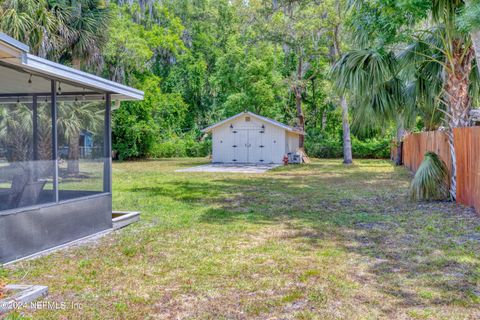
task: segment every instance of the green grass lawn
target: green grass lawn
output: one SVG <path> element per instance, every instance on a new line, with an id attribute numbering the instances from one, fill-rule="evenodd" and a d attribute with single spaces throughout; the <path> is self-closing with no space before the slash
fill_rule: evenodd
<path id="1" fill-rule="evenodd" d="M 27 317 L 53 319 L 399 319 L 475 319 L 480 317 L 480 219 L 472 210 L 449 203 L 410 204 L 406 199 L 410 175 L 405 168 L 395 168 L 387 161 L 364 160 L 345 168 L 339 160 L 316 160 L 310 165 L 282 167 L 261 175 L 193 173 L 175 173 L 174 169 L 201 164 L 203 160 L 184 159 L 176 160 L 114 163 L 114 210 L 142 210 L 142 222 L 110 235 L 91 245 L 62 251 L 33 261 L 23 262 L 0 272 L 10 282 L 49 285 L 48 301 L 81 303 L 83 309 L 52 311 L 23 311 Z"/>

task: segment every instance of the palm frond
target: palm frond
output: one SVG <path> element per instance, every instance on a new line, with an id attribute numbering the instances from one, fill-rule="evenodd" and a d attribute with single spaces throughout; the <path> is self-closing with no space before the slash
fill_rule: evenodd
<path id="1" fill-rule="evenodd" d="M 444 66 L 445 56 L 443 52 L 443 43 L 438 34 L 442 32 L 442 28 L 434 28 L 417 35 L 413 42 L 403 50 L 399 52 L 397 56 L 401 70 L 400 76 L 407 82 L 405 94 L 405 110 L 412 112 L 411 116 L 420 115 L 424 123 L 424 128 L 428 130 L 436 130 L 441 123 L 444 114 L 442 111 L 446 108 L 442 102 L 443 92 L 443 80 Z M 410 121 L 413 120 L 410 116 Z"/>
<path id="2" fill-rule="evenodd" d="M 438 22 L 449 21 L 454 21 L 455 17 L 459 11 L 464 5 L 464 0 L 432 0 L 431 11 L 432 9 L 432 16 L 434 20 Z"/>
<path id="3" fill-rule="evenodd" d="M 403 107 L 404 91 L 402 80 L 396 76 L 396 57 L 391 53 L 368 49 L 368 50 L 361 49 L 359 50 L 353 50 L 345 54 L 332 69 L 332 74 L 336 81 L 337 89 L 342 93 L 349 92 L 352 98 L 351 104 L 353 108 L 353 120 L 352 127 L 354 131 L 363 134 L 380 128 L 390 121 L 395 119 L 397 114 L 400 113 Z"/>
<path id="4" fill-rule="evenodd" d="M 431 152 L 427 152 L 423 161 L 416 173 L 414 178 L 412 181 L 410 189 L 410 195 L 411 199 L 416 201 L 429 200 L 443 200 L 447 199 L 449 193 L 448 174 L 447 168 L 445 164 L 436 153 Z"/>
<path id="5" fill-rule="evenodd" d="M 344 91 L 348 90 L 360 93 L 368 92 L 383 84 L 393 78 L 395 74 L 395 57 L 391 54 L 369 49 L 356 49 L 348 52 L 342 56 L 332 69 L 332 74 L 336 80 L 337 90 Z"/>

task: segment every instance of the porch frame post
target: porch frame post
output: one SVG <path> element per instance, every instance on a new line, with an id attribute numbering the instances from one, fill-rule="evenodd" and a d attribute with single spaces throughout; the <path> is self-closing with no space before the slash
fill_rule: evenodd
<path id="1" fill-rule="evenodd" d="M 104 193 L 112 193 L 112 159 L 111 144 L 112 146 L 111 138 L 112 134 L 111 123 L 111 94 L 107 92 L 105 102 L 104 130 Z"/>
<path id="2" fill-rule="evenodd" d="M 51 79 L 51 103 L 52 137 L 52 159 L 54 163 L 53 182 L 53 186 L 54 200 L 57 204 L 59 201 L 58 176 L 59 175 L 58 162 L 58 136 L 57 119 L 58 117 L 57 104 L 56 81 Z"/>
<path id="3" fill-rule="evenodd" d="M 38 99 L 37 95 L 33 95 L 32 106 L 32 114 L 33 120 L 32 118 L 33 128 L 33 160 L 35 161 L 39 160 L 38 155 Z"/>

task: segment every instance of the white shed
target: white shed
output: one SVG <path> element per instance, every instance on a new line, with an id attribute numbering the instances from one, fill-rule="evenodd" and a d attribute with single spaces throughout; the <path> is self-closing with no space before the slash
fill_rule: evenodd
<path id="1" fill-rule="evenodd" d="M 299 129 L 291 127 L 271 119 L 257 115 L 251 112 L 243 112 L 215 124 L 203 130 L 206 133 L 212 132 L 212 163 L 241 163 L 268 164 L 273 163 L 278 164 L 282 163 L 285 154 L 298 152 L 299 146 L 299 135 L 305 135 Z"/>

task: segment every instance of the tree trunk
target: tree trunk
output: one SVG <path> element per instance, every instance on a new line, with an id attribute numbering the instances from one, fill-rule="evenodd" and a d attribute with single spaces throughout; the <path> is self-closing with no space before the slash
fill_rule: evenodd
<path id="1" fill-rule="evenodd" d="M 395 159 L 394 160 L 395 165 L 400 166 L 403 164 L 403 159 L 402 154 L 403 156 L 402 140 L 405 133 L 405 130 L 403 124 L 399 124 L 398 129 L 397 127 L 396 142 L 396 146 L 397 150 Z"/>
<path id="2" fill-rule="evenodd" d="M 325 131 L 327 126 L 327 111 L 325 108 L 322 112 L 322 131 Z"/>
<path id="3" fill-rule="evenodd" d="M 454 40 L 453 45 L 451 67 L 446 69 L 446 76 L 445 89 L 446 95 L 445 99 L 447 104 L 450 117 L 449 122 L 449 136 L 450 148 L 452 159 L 452 163 L 451 174 L 452 172 L 450 193 L 452 198 L 456 199 L 456 166 L 455 149 L 453 141 L 453 128 L 464 127 L 469 126 L 469 112 L 471 108 L 471 98 L 469 94 L 469 79 L 472 69 L 472 64 L 474 57 L 474 51 L 472 47 L 464 49 L 464 43 L 459 40 Z"/>
<path id="4" fill-rule="evenodd" d="M 297 82 L 294 86 L 295 98 L 298 121 L 298 124 L 301 130 L 304 132 L 305 128 L 305 123 L 303 110 L 302 105 L 302 92 L 303 88 L 302 88 L 300 83 L 303 77 L 303 65 L 302 60 L 303 59 L 299 58 L 297 69 Z M 304 135 L 299 135 L 299 148 L 304 148 Z"/>
<path id="5" fill-rule="evenodd" d="M 296 87 L 295 90 L 295 97 L 297 113 L 299 129 L 300 128 L 303 132 L 305 128 L 304 118 L 304 115 L 302 107 L 302 103 L 301 88 Z M 299 135 L 299 147 L 302 148 L 304 147 L 304 135 Z"/>
<path id="6" fill-rule="evenodd" d="M 345 96 L 340 96 L 340 102 L 342 110 L 343 139 L 343 144 L 344 164 L 350 164 L 353 162 L 351 142 L 351 134 L 350 132 L 348 106 Z M 340 22 L 334 26 L 333 31 L 333 50 L 332 64 L 334 64 L 336 60 L 340 58 L 342 54 L 341 49 L 340 31 L 341 27 Z M 339 16 L 341 16 L 341 6 L 340 1 L 336 0 L 336 9 Z"/>
<path id="7" fill-rule="evenodd" d="M 352 156 L 351 138 L 349 122 L 348 109 L 348 105 L 345 97 L 343 95 L 340 99 L 342 111 L 343 138 L 343 156 L 344 160 L 343 163 L 346 164 L 352 164 L 353 161 Z"/>
<path id="8" fill-rule="evenodd" d="M 73 58 L 72 61 L 72 67 L 77 70 L 81 70 L 81 59 L 75 58 Z"/>
<path id="9" fill-rule="evenodd" d="M 451 158 L 452 160 L 450 185 L 450 195 L 453 200 L 457 199 L 456 198 L 456 166 L 457 168 L 456 159 L 456 153 L 454 145 L 454 137 L 453 130 L 449 130 L 447 133 L 449 140 L 449 145 Z"/>
<path id="10" fill-rule="evenodd" d="M 469 126 L 469 113 L 471 106 L 471 99 L 469 93 L 469 77 L 472 70 L 472 63 L 474 55 L 471 47 L 464 56 L 462 45 L 458 41 L 454 41 L 454 48 L 456 49 L 453 55 L 453 71 L 451 67 L 447 72 L 447 77 L 445 86 L 446 98 L 447 104 L 449 108 L 450 117 L 449 128 L 464 127 Z"/>
<path id="11" fill-rule="evenodd" d="M 80 171 L 79 166 L 79 156 L 80 146 L 79 141 L 80 139 L 79 134 L 76 134 L 71 137 L 70 137 L 68 145 L 69 145 L 68 150 L 67 172 L 70 175 L 78 175 Z"/>

